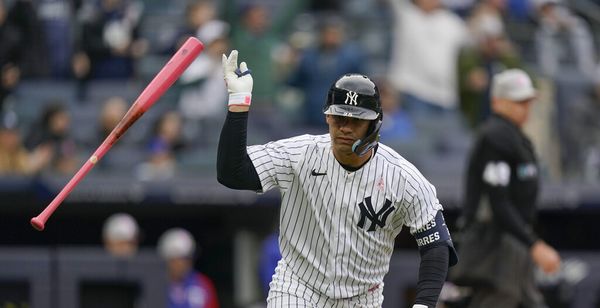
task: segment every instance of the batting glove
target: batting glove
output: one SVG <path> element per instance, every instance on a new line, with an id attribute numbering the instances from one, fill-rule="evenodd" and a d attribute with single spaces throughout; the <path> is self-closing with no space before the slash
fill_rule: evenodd
<path id="1" fill-rule="evenodd" d="M 222 56 L 222 63 L 225 80 L 229 94 L 229 99 L 228 106 L 249 106 L 251 103 L 251 94 L 253 86 L 253 79 L 247 66 L 246 62 L 241 62 L 238 69 L 238 50 L 233 50 L 227 58 L 226 54 Z"/>
<path id="2" fill-rule="evenodd" d="M 418 304 L 414 304 L 412 308 L 428 308 L 426 305 Z"/>

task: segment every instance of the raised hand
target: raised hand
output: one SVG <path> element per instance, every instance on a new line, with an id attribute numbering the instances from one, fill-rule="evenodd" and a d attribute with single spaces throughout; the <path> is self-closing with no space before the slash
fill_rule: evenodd
<path id="1" fill-rule="evenodd" d="M 222 56 L 222 62 L 224 77 L 229 94 L 229 106 L 250 106 L 251 102 L 251 94 L 253 86 L 253 79 L 250 71 L 245 62 L 241 62 L 238 69 L 238 50 L 233 50 L 227 58 L 226 54 Z"/>

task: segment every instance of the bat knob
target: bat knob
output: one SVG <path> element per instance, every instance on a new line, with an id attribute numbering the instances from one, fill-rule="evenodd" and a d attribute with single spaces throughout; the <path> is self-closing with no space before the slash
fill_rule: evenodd
<path id="1" fill-rule="evenodd" d="M 34 228 L 39 231 L 43 231 L 45 227 L 45 223 L 39 217 L 35 217 L 31 219 L 30 222 L 33 228 Z"/>

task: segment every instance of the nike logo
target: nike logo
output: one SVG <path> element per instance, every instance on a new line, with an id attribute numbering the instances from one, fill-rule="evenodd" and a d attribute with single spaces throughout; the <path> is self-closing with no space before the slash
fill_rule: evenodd
<path id="1" fill-rule="evenodd" d="M 317 172 L 316 169 L 313 169 L 311 173 L 312 176 L 323 176 L 327 174 L 326 172 L 322 173 Z"/>

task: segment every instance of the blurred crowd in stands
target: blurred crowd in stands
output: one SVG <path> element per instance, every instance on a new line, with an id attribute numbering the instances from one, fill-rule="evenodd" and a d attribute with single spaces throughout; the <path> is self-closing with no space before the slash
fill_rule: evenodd
<path id="1" fill-rule="evenodd" d="M 182 173 L 213 174 L 216 144 L 225 112 L 227 94 L 221 71 L 221 54 L 237 48 L 252 70 L 254 84 L 249 143 L 262 142 L 307 131 L 317 134 L 326 133 L 322 108 L 329 85 L 340 75 L 350 72 L 366 73 L 379 82 L 384 112 L 381 140 L 427 171 L 446 167 L 453 176 L 462 175 L 474 128 L 490 114 L 489 101 L 490 76 L 504 68 L 521 67 L 533 75 L 540 94 L 527 129 L 538 149 L 545 179 L 600 182 L 600 74 L 596 34 L 600 21 L 600 1 L 592 0 L 259 0 L 0 0 L 0 175 L 33 175 L 45 172 L 72 174 L 117 124 L 139 93 L 186 38 L 194 35 L 206 45 L 203 52 L 162 99 L 135 124 L 99 164 L 97 172 L 132 174 L 140 180 L 165 180 Z"/>

